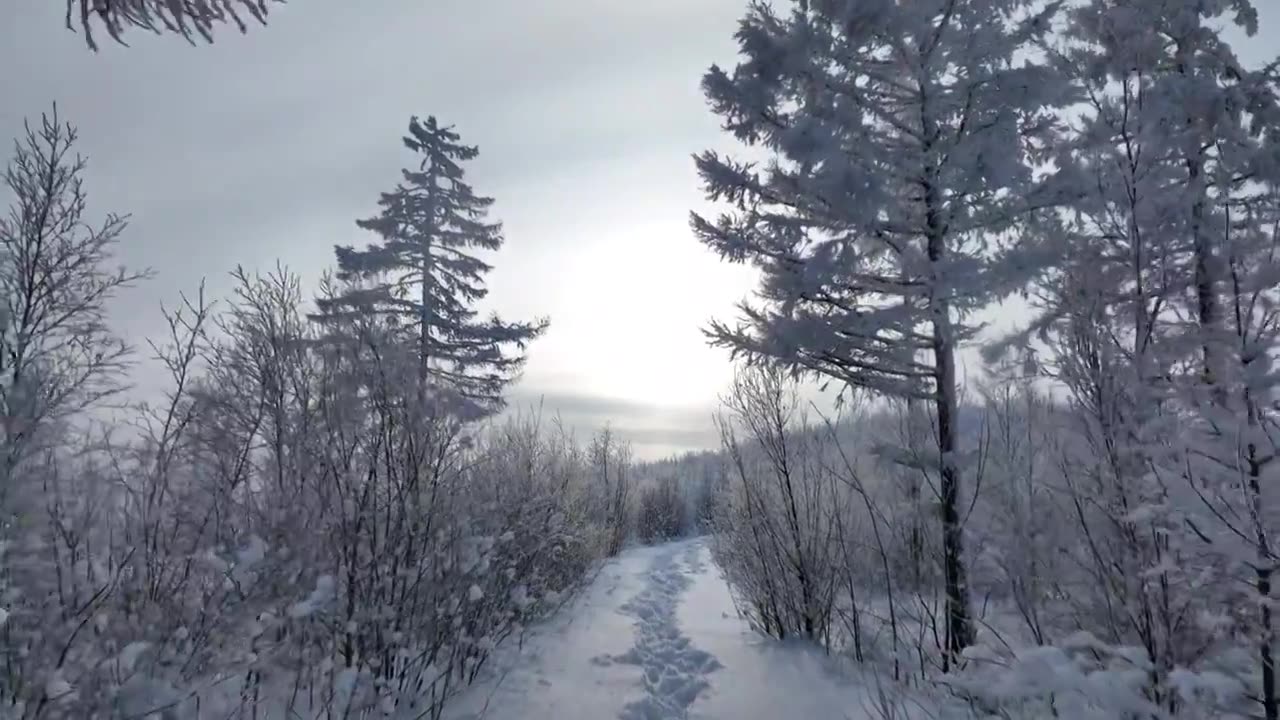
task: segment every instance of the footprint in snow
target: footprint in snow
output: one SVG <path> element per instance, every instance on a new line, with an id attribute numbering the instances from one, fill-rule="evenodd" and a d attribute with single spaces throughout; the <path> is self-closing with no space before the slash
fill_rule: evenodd
<path id="1" fill-rule="evenodd" d="M 612 662 L 636 665 L 641 667 L 645 696 L 627 705 L 618 716 L 623 720 L 681 720 L 687 717 L 688 709 L 702 691 L 709 687 L 706 676 L 722 667 L 714 656 L 693 646 L 690 639 L 682 634 L 678 626 L 676 612 L 680 596 L 692 583 L 672 552 L 656 557 L 649 571 L 644 589 L 620 608 L 635 619 L 636 635 L 635 647 L 622 654 L 611 658 Z M 701 572 L 702 566 L 698 546 L 691 546 L 684 559 L 692 572 Z"/>

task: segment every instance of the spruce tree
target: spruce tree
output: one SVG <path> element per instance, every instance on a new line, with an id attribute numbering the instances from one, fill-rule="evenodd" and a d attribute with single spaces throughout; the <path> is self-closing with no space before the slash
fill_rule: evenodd
<path id="1" fill-rule="evenodd" d="M 465 180 L 462 164 L 478 156 L 478 148 L 460 143 L 460 135 L 429 116 L 425 122 L 413 116 L 403 143 L 422 158 L 416 169 L 403 169 L 403 180 L 393 191 L 381 194 L 379 215 L 356 222 L 358 226 L 376 233 L 382 239 L 363 249 L 337 245 L 338 278 L 350 285 L 339 297 L 319 303 L 325 313 L 353 312 L 377 315 L 413 345 L 418 358 L 419 391 L 443 391 L 463 400 L 470 410 L 483 414 L 503 407 L 502 391 L 521 369 L 527 344 L 545 331 L 548 321 L 506 322 L 495 315 L 481 320 L 473 306 L 487 295 L 484 277 L 493 267 L 476 256 L 476 251 L 498 251 L 504 242 L 501 224 L 487 220 L 494 199 L 478 195 Z"/>

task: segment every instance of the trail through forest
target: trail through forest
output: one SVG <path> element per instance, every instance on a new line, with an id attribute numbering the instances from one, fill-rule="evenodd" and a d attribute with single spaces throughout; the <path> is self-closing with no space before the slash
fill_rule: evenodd
<path id="1" fill-rule="evenodd" d="M 606 565 L 580 599 L 549 622 L 530 631 L 522 647 L 514 645 L 499 653 L 485 680 L 469 690 L 449 712 L 449 720 L 562 720 L 566 718 L 638 720 L 709 720 L 725 718 L 768 720 L 796 717 L 865 720 L 869 701 L 861 688 L 840 677 L 829 659 L 812 649 L 776 643 L 752 633 L 736 613 L 728 588 L 711 558 L 704 538 L 630 550 Z"/>

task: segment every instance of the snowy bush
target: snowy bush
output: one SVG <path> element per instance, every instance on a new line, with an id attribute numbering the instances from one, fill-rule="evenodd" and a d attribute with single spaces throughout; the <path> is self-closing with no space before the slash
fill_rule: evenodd
<path id="1" fill-rule="evenodd" d="M 761 631 L 781 639 L 796 636 L 825 641 L 830 635 L 837 594 L 843 589 L 846 566 L 836 537 L 846 498 L 828 464 L 835 459 L 822 435 L 807 425 L 799 409 L 794 387 L 779 372 L 763 369 L 740 372 L 725 400 L 727 413 L 720 421 L 724 449 L 731 466 L 727 492 L 715 505 L 713 556 L 723 569 L 751 623 Z"/>
<path id="2" fill-rule="evenodd" d="M 633 530 L 634 511 L 632 453 L 630 444 L 618 437 L 607 425 L 593 437 L 587 451 L 591 475 L 588 494 L 589 510 L 594 521 L 599 525 L 608 529 L 606 541 L 606 554 L 611 557 L 619 553 Z"/>
<path id="3" fill-rule="evenodd" d="M 668 476 L 642 488 L 639 495 L 637 522 L 638 535 L 641 542 L 650 543 L 668 540 L 683 536 L 686 531 L 683 499 L 676 478 Z"/>
<path id="4" fill-rule="evenodd" d="M 679 529 L 675 536 L 701 535 L 710 532 L 714 504 L 718 495 L 722 492 L 727 482 L 727 465 L 722 454 L 715 451 L 695 451 L 657 460 L 649 460 L 636 464 L 633 474 L 639 487 L 660 485 L 665 482 L 671 482 L 678 497 Z"/>
<path id="5" fill-rule="evenodd" d="M 1 356 L 4 362 L 3 483 L 0 487 L 1 718 L 162 717 L 439 717 L 449 699 L 480 675 L 495 648 L 573 596 L 614 540 L 620 520 L 596 515 L 591 461 L 566 432 L 545 429 L 535 417 L 517 416 L 498 426 L 481 422 L 501 405 L 500 391 L 520 365 L 502 346 L 522 346 L 546 324 L 475 323 L 455 298 L 448 332 L 418 324 L 407 326 L 377 307 L 379 278 L 352 250 L 343 256 L 363 269 L 323 285 L 319 314 L 306 315 L 299 280 L 283 268 L 262 276 L 237 269 L 235 295 L 219 310 L 200 292 L 166 313 L 170 337 L 153 344 L 156 367 L 168 374 L 168 390 L 159 402 L 130 406 L 136 436 L 72 435 L 83 411 L 120 390 L 113 380 L 127 353 L 103 323 L 105 300 L 138 275 L 102 270 L 124 222 L 112 215 L 99 228 L 83 222 L 82 162 L 69 154 L 75 132 L 52 117 L 26 138 L 6 178 L 19 203 L 13 218 L 47 217 L 49 226 L 0 221 Z M 474 222 L 489 200 L 470 196 L 467 227 L 493 249 L 502 243 L 497 227 Z M 482 265 L 465 263 L 437 267 L 457 282 L 477 282 Z M 457 138 L 433 123 L 411 127 L 429 143 Z M 451 145 L 449 151 L 465 157 L 473 150 Z M 436 363 L 424 352 L 451 354 Z M 464 350 L 448 348 L 465 336 Z"/>

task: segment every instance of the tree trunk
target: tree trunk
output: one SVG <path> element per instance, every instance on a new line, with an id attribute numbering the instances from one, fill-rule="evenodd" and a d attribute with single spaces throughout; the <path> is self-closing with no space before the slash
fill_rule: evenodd
<path id="1" fill-rule="evenodd" d="M 933 269 L 931 306 L 932 314 L 932 348 L 934 356 L 935 401 L 937 416 L 937 443 L 940 456 L 940 494 L 946 609 L 945 647 L 943 657 L 943 671 L 948 671 L 958 660 L 963 649 L 973 643 L 974 635 L 969 613 L 969 595 L 963 553 L 963 533 L 960 520 L 961 485 L 962 477 L 955 463 L 955 455 L 959 448 L 957 423 L 958 409 L 954 348 L 947 283 L 939 276 L 938 269 L 946 259 L 945 236 L 937 210 L 940 205 L 935 186 L 927 182 L 925 191 L 928 230 L 928 256 Z"/>
<path id="2" fill-rule="evenodd" d="M 959 513 L 961 474 L 955 463 L 955 454 L 958 450 L 957 407 L 953 348 L 947 337 L 949 330 L 947 323 L 935 321 L 934 336 L 934 348 L 937 370 L 938 397 L 937 402 L 938 430 L 938 446 L 941 457 L 940 484 L 946 602 L 946 650 L 943 661 L 944 672 L 954 663 L 962 650 L 973 643 L 973 631 L 969 615 L 969 596 L 963 554 L 963 533 Z"/>
<path id="3" fill-rule="evenodd" d="M 1250 509 L 1254 526 L 1257 563 L 1255 588 L 1259 605 L 1259 658 L 1261 666 L 1261 698 L 1265 720 L 1280 720 L 1280 701 L 1277 697 L 1274 653 L 1274 631 L 1271 605 L 1273 560 L 1269 539 L 1264 520 L 1264 505 L 1260 483 L 1264 462 L 1260 457 L 1257 446 L 1251 437 L 1247 446 L 1248 482 L 1251 504 Z M 1248 426 L 1251 433 L 1256 432 L 1259 424 L 1258 410 L 1252 401 L 1251 393 L 1246 390 L 1245 399 L 1248 415 Z"/>
<path id="4" fill-rule="evenodd" d="M 1261 607 L 1260 612 L 1260 636 L 1259 653 L 1261 665 L 1262 699 L 1265 720 L 1277 720 L 1280 716 L 1280 702 L 1277 698 L 1276 688 L 1275 662 L 1273 653 L 1274 637 L 1271 603 L 1271 567 L 1257 569 L 1256 589 Z"/>
<path id="5" fill-rule="evenodd" d="M 421 292 L 420 325 L 419 390 L 423 395 L 428 384 L 429 370 L 429 348 L 431 325 L 429 315 L 430 302 L 431 298 L 430 289 L 432 266 L 431 245 L 430 238 L 424 238 L 423 242 L 422 279 Z"/>
<path id="6" fill-rule="evenodd" d="M 1189 224 L 1194 256 L 1194 276 L 1198 322 L 1201 333 L 1203 360 L 1203 379 L 1210 387 L 1215 402 L 1225 402 L 1225 390 L 1217 386 L 1221 383 L 1221 353 L 1216 347 L 1220 340 L 1222 314 L 1218 293 L 1218 282 L 1213 241 L 1206 230 L 1205 214 L 1208 201 L 1205 185 L 1205 151 L 1196 131 L 1196 118 L 1188 116 L 1185 121 L 1186 137 L 1183 142 L 1184 162 L 1187 173 L 1187 187 L 1190 210 Z M 1194 74 L 1194 62 L 1192 40 L 1185 38 L 1179 40 L 1176 52 L 1177 73 L 1185 79 L 1190 79 Z"/>
<path id="7" fill-rule="evenodd" d="M 918 470 L 913 468 L 908 470 L 907 483 L 907 492 L 910 509 L 908 536 L 908 556 L 913 587 L 919 589 L 924 581 L 923 565 L 924 561 L 924 537 L 922 524 L 921 503 L 922 479 Z M 917 411 L 916 401 L 912 398 L 906 398 L 906 428 L 909 447 L 917 447 L 918 440 L 915 422 Z"/>
<path id="8" fill-rule="evenodd" d="M 939 135 L 929 93 L 931 79 L 923 75 L 918 78 L 920 90 L 920 115 L 924 164 L 920 181 L 922 193 L 927 251 L 930 268 L 928 305 L 931 315 L 935 389 L 934 398 L 937 415 L 937 443 L 940 456 L 939 470 L 946 613 L 943 671 L 947 672 L 958 660 L 962 650 L 972 644 L 974 636 L 969 610 L 969 595 L 963 553 L 963 537 L 959 510 L 962 476 L 956 465 L 955 455 L 958 450 L 958 409 L 953 330 L 950 314 L 950 283 L 946 273 L 948 227 L 944 215 L 944 202 L 939 187 L 939 175 L 934 145 Z"/>
<path id="9" fill-rule="evenodd" d="M 1221 329 L 1221 312 L 1219 302 L 1213 243 L 1204 228 L 1204 217 L 1206 201 L 1203 189 L 1203 161 L 1198 154 L 1187 159 L 1188 184 L 1193 196 L 1191 210 L 1191 226 L 1195 259 L 1195 279 L 1198 322 L 1202 336 L 1203 374 L 1205 383 L 1212 387 L 1215 401 L 1225 400 L 1223 390 L 1217 387 L 1222 382 L 1220 353 L 1217 346 Z"/>

